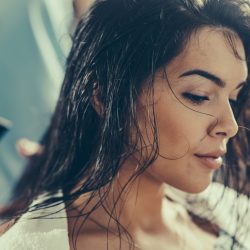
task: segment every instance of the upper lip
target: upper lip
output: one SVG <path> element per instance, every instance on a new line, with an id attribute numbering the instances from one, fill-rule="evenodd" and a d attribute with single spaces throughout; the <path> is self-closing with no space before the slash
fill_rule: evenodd
<path id="1" fill-rule="evenodd" d="M 195 155 L 199 157 L 207 157 L 216 158 L 224 156 L 226 153 L 226 151 L 224 150 L 215 150 L 217 151 L 213 151 L 206 153 L 196 153 Z"/>

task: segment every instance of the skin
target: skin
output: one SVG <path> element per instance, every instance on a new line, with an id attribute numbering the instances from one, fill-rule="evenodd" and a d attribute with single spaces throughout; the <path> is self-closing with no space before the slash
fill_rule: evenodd
<path id="1" fill-rule="evenodd" d="M 166 68 L 168 82 L 164 76 L 164 72 L 160 69 L 154 80 L 154 108 L 159 140 L 159 155 L 155 162 L 142 174 L 126 187 L 121 194 L 122 187 L 124 187 L 135 170 L 137 166 L 135 159 L 137 155 L 125 162 L 113 183 L 112 189 L 102 206 L 96 209 L 80 230 L 77 243 L 77 249 L 107 249 L 107 228 L 109 228 L 109 249 L 119 249 L 119 240 L 116 222 L 112 220 L 105 210 L 111 211 L 115 200 L 118 200 L 115 211 L 119 216 L 119 221 L 131 235 L 138 249 L 148 250 L 153 249 L 178 249 L 213 249 L 217 236 L 205 232 L 193 222 L 184 207 L 177 202 L 178 198 L 173 195 L 168 187 L 170 185 L 186 192 L 196 193 L 204 190 L 210 183 L 215 170 L 209 168 L 194 155 L 198 154 L 205 154 L 215 151 L 225 153 L 228 141 L 232 137 L 237 133 L 238 128 L 228 99 L 235 100 L 241 88 L 240 84 L 246 80 L 248 72 L 246 62 L 237 58 L 223 36 L 221 30 L 208 28 L 202 28 L 192 36 L 185 50 L 168 64 Z M 148 105 L 145 91 L 143 91 L 138 100 L 139 107 L 138 118 L 141 130 L 147 145 L 152 143 L 152 135 L 147 118 Z M 184 72 L 197 69 L 206 71 L 220 78 L 225 84 L 223 88 L 216 85 L 213 81 L 196 74 L 181 76 Z M 79 215 L 80 208 L 86 200 L 88 195 L 84 195 L 75 201 L 73 210 L 67 210 L 68 216 Z M 208 99 L 198 104 L 185 97 L 185 93 L 189 93 L 208 97 Z M 236 37 L 235 44 L 238 54 L 245 60 L 244 48 L 240 39 Z M 122 231 L 121 249 L 129 249 L 128 241 Z M 68 218 L 69 235 L 73 230 L 75 218 Z M 99 198 L 95 197 L 86 209 L 91 208 Z M 73 250 L 73 243 L 70 239 L 70 246 Z M 143 150 L 143 154 L 147 155 L 147 150 Z"/>
<path id="2" fill-rule="evenodd" d="M 155 81 L 155 102 L 154 106 L 158 130 L 159 146 L 160 155 L 148 172 L 158 180 L 169 184 L 184 191 L 194 193 L 202 191 L 209 185 L 214 172 L 209 169 L 202 167 L 200 162 L 193 154 L 207 154 L 215 151 L 226 152 L 227 143 L 230 138 L 236 135 L 238 128 L 229 100 L 236 100 L 241 87 L 241 83 L 247 80 L 247 66 L 245 60 L 240 60 L 235 57 L 231 48 L 225 40 L 221 32 L 207 28 L 192 37 L 192 40 L 184 52 L 173 60 L 167 67 L 168 84 L 166 79 L 162 79 L 162 72 L 159 72 Z M 193 69 L 200 69 L 208 72 L 220 78 L 225 83 L 225 87 L 219 87 L 210 80 L 197 74 L 181 77 L 182 74 Z M 211 99 L 199 104 L 193 103 L 182 95 L 186 93 L 205 96 Z M 237 50 L 241 58 L 245 59 L 244 49 L 241 42 L 238 38 L 236 41 Z M 145 103 L 144 96 L 140 102 Z M 202 114 L 198 112 L 207 113 Z M 167 160 L 170 158 L 174 160 Z"/>

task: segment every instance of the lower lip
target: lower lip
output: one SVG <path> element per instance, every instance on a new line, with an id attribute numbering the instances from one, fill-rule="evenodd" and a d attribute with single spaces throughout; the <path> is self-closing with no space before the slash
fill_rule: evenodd
<path id="1" fill-rule="evenodd" d="M 195 155 L 196 159 L 197 157 L 199 161 L 209 169 L 214 170 L 216 170 L 220 168 L 223 162 L 223 161 L 222 157 L 213 158 L 211 157 L 204 157 Z"/>

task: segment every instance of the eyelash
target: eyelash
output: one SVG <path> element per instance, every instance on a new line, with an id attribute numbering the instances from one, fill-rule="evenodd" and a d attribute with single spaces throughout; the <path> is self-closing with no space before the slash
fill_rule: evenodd
<path id="1" fill-rule="evenodd" d="M 193 103 L 198 105 L 210 100 L 208 96 L 202 96 L 189 93 L 184 93 L 182 94 L 184 98 L 192 102 Z"/>
<path id="2" fill-rule="evenodd" d="M 205 102 L 205 101 L 209 101 L 210 100 L 208 96 L 202 96 L 189 93 L 184 93 L 182 94 L 184 98 L 188 100 L 197 105 L 199 105 Z M 229 99 L 230 105 L 234 113 L 238 112 L 239 104 L 238 106 L 238 102 L 239 101 L 235 100 L 230 99 L 230 101 Z"/>
<path id="3" fill-rule="evenodd" d="M 240 110 L 239 103 L 237 100 L 233 100 L 231 99 L 229 100 L 231 108 L 235 116 L 236 115 L 237 116 Z"/>

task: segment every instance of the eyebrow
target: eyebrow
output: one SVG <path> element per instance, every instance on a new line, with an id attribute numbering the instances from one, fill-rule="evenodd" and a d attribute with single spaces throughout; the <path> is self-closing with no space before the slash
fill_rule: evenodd
<path id="1" fill-rule="evenodd" d="M 194 75 L 198 75 L 211 81 L 218 86 L 222 88 L 224 88 L 226 85 L 226 83 L 221 79 L 217 76 L 209 72 L 199 69 L 192 69 L 194 70 L 187 71 L 183 73 L 179 76 L 179 78 L 182 77 Z M 246 81 L 243 81 L 235 88 L 238 89 L 245 84 L 246 84 Z"/>

